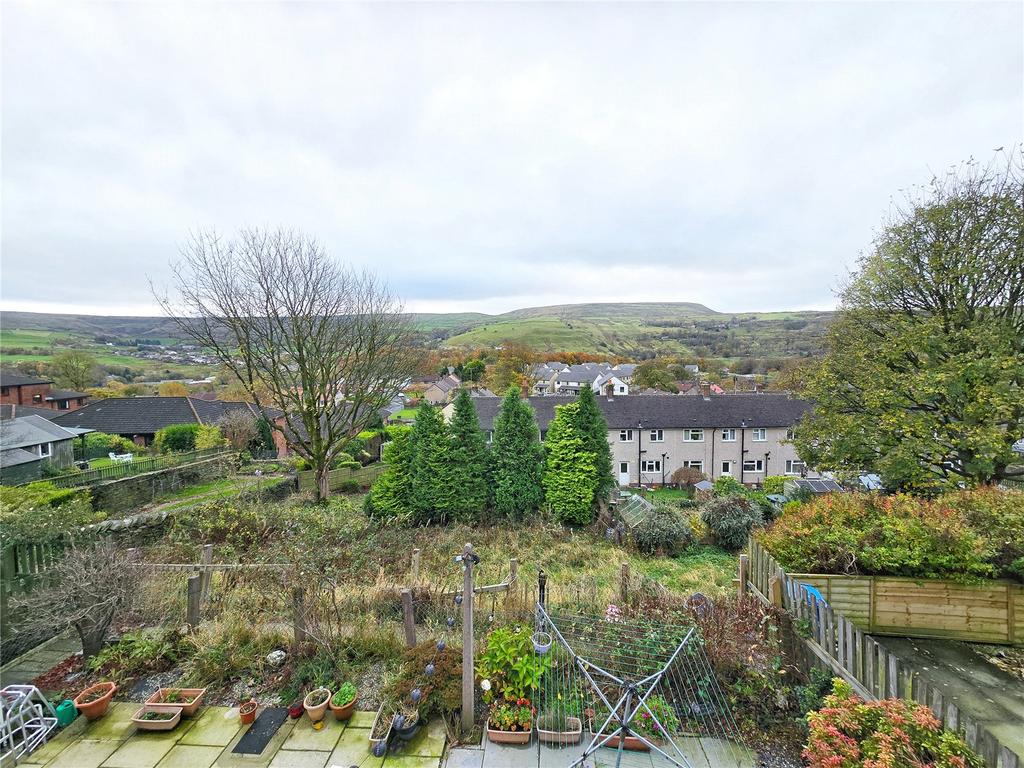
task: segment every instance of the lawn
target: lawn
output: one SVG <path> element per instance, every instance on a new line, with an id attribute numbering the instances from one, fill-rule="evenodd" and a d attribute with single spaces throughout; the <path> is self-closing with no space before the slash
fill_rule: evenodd
<path id="1" fill-rule="evenodd" d="M 393 414 L 391 418 L 394 419 L 410 420 L 415 419 L 418 409 L 416 408 L 405 408 Z"/>

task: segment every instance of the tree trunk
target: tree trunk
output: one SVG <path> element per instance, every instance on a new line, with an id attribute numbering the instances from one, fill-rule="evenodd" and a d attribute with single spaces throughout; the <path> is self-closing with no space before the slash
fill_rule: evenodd
<path id="1" fill-rule="evenodd" d="M 317 491 L 316 497 L 318 501 L 322 501 L 328 499 L 330 495 L 330 479 L 329 474 L 330 470 L 329 465 L 325 465 L 316 468 L 315 472 Z"/>

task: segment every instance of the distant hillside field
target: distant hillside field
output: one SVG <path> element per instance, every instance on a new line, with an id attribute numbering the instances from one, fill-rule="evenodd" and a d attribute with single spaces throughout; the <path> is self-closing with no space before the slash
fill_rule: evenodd
<path id="1" fill-rule="evenodd" d="M 755 358 L 812 356 L 820 354 L 831 312 L 720 313 L 699 303 L 597 303 L 526 308 L 498 315 L 478 313 L 415 313 L 410 316 L 424 346 L 462 348 L 491 347 L 518 342 L 540 351 L 577 351 L 646 359 L 656 354 L 730 358 Z M 94 346 L 96 337 L 162 339 L 167 344 L 179 335 L 174 323 L 163 317 L 113 317 L 5 312 L 0 313 L 0 344 L 3 350 L 38 347 L 41 353 L 67 341 L 91 347 L 105 357 L 113 355 Z"/>

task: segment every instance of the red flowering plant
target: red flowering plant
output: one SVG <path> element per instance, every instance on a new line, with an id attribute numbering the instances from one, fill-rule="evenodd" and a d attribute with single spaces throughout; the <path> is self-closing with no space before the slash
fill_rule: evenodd
<path id="1" fill-rule="evenodd" d="M 515 700 L 497 701 L 491 704 L 488 717 L 488 726 L 495 730 L 518 732 L 528 732 L 532 730 L 533 719 L 536 714 L 536 709 L 528 698 L 521 697 Z"/>
<path id="2" fill-rule="evenodd" d="M 823 708 L 808 714 L 809 736 L 802 756 L 812 768 L 981 768 L 982 762 L 958 734 L 946 731 L 928 707 L 900 699 L 866 702 L 855 696 L 847 683 L 837 679 L 833 685 L 833 692 L 825 698 Z"/>

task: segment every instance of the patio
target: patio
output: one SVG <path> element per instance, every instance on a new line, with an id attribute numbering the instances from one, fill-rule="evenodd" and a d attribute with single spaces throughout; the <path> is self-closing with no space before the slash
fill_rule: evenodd
<path id="1" fill-rule="evenodd" d="M 183 720 L 177 728 L 168 732 L 140 732 L 129 719 L 142 704 L 116 701 L 102 718 L 90 723 L 81 716 L 41 748 L 19 762 L 18 766 L 45 766 L 55 768 L 324 768 L 330 767 L 393 768 L 438 768 L 446 741 L 443 722 L 433 721 L 397 753 L 379 759 L 370 754 L 368 736 L 376 712 L 356 712 L 348 723 L 338 722 L 328 714 L 323 730 L 315 731 L 306 717 L 286 720 L 260 755 L 233 754 L 232 749 L 249 727 L 240 725 L 237 708 L 205 707 L 193 718 Z"/>

